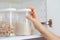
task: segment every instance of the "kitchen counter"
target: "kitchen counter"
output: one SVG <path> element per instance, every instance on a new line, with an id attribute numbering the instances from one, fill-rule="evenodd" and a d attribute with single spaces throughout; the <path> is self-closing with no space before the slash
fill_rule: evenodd
<path id="1" fill-rule="evenodd" d="M 43 38 L 39 35 L 30 35 L 28 36 L 19 36 L 7 37 L 0 37 L 0 40 L 36 40 L 39 39 L 37 40 L 42 39 L 43 40 L 45 38 Z"/>

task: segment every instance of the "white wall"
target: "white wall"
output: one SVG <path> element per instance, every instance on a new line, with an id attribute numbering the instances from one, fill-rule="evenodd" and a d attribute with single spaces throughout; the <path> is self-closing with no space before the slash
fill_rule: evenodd
<path id="1" fill-rule="evenodd" d="M 50 17 L 53 21 L 53 27 L 52 28 L 48 28 L 54 33 L 55 33 L 55 34 L 60 36 L 60 0 L 47 0 L 47 9 L 48 19 L 50 19 Z"/>

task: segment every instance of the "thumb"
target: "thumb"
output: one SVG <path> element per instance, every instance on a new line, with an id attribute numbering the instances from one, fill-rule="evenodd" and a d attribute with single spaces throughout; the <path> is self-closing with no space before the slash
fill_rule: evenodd
<path id="1" fill-rule="evenodd" d="M 31 15 L 25 17 L 27 18 L 27 19 L 31 21 L 35 21 L 34 20 Z"/>

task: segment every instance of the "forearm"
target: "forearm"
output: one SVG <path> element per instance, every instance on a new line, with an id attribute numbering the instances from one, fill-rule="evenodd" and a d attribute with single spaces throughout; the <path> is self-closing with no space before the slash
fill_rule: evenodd
<path id="1" fill-rule="evenodd" d="M 31 7 L 30 6 L 31 12 L 32 10 L 31 15 L 27 16 L 27 20 L 28 18 L 31 22 L 32 20 L 32 22 L 37 30 L 48 40 L 60 40 L 60 38 L 51 32 L 40 23 L 38 15 L 36 13 L 35 9 Z"/>
<path id="2" fill-rule="evenodd" d="M 46 28 L 39 22 L 35 22 L 33 23 L 36 28 L 45 38 L 50 40 L 55 39 L 57 40 L 58 38 L 59 40 L 58 36 L 55 35 Z"/>

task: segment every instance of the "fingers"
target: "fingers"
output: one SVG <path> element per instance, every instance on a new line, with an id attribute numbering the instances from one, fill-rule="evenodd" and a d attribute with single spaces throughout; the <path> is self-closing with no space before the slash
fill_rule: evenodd
<path id="1" fill-rule="evenodd" d="M 27 19 L 31 21 L 34 21 L 31 15 L 26 16 Z"/>
<path id="2" fill-rule="evenodd" d="M 38 15 L 36 13 L 35 8 L 31 7 L 28 8 L 31 9 L 32 13 L 31 11 L 31 15 L 28 15 L 27 18 L 28 19 L 32 21 L 34 21 L 35 18 L 35 20 L 38 19 Z"/>
<path id="3" fill-rule="evenodd" d="M 31 13 L 34 18 L 38 18 L 38 15 L 36 13 L 36 9 L 32 7 L 28 7 L 31 9 L 32 13 Z"/>
<path id="4" fill-rule="evenodd" d="M 33 15 L 36 11 L 35 12 L 36 9 L 32 7 L 29 7 L 29 10 L 30 8 L 33 13 Z"/>

